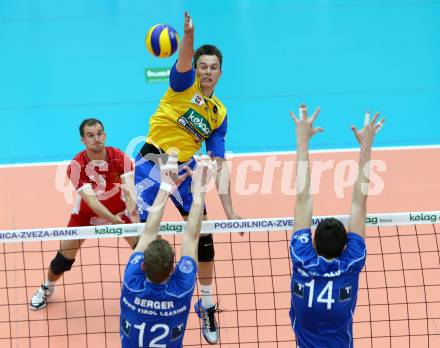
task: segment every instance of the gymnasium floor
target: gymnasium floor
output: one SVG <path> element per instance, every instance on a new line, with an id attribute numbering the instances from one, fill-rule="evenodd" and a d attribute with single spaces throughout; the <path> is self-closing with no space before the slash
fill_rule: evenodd
<path id="1" fill-rule="evenodd" d="M 104 3 L 20 0 L 0 2 L 0 35 L 4 49 L 0 62 L 3 87 L 0 96 L 0 114 L 2 134 L 0 138 L 0 230 L 65 226 L 73 200 L 72 190 L 64 180 L 65 162 L 82 150 L 77 127 L 84 117 L 95 116 L 105 123 L 109 144 L 133 154 L 148 131 L 148 119 L 168 85 L 162 82 L 146 83 L 146 68 L 169 68 L 177 57 L 156 60 L 146 52 L 143 42 L 148 27 L 161 22 L 171 24 L 181 33 L 184 9 L 190 11 L 196 27 L 196 46 L 206 42 L 217 44 L 224 53 L 223 75 L 216 92 L 228 108 L 229 125 L 227 143 L 232 159 L 233 200 L 238 213 L 245 217 L 291 216 L 293 212 L 293 183 L 286 182 L 295 147 L 294 127 L 288 113 L 302 102 L 322 110 L 317 124 L 326 130 L 312 140 L 313 160 L 332 161 L 332 168 L 323 174 L 320 187 L 314 201 L 315 215 L 348 214 L 350 187 L 339 190 L 335 185 L 337 163 L 357 158 L 355 139 L 347 126 L 353 123 L 361 127 L 365 110 L 380 111 L 388 119 L 375 144 L 378 148 L 372 158 L 385 162 L 386 170 L 380 173 L 384 183 L 383 191 L 369 199 L 369 213 L 439 210 L 440 122 L 435 106 L 440 97 L 440 22 L 440 1 L 393 0 L 385 1 L 337 0 L 271 1 L 227 0 L 220 2 L 184 1 L 125 1 L 112 0 Z M 102 310 L 109 316 L 118 310 L 117 301 L 106 301 L 84 293 L 73 301 L 68 311 L 64 301 L 80 282 L 88 283 L 91 293 L 100 292 L 92 287 L 99 277 L 109 277 L 116 265 L 100 268 L 95 264 L 113 258 L 115 240 L 101 240 L 99 250 L 95 241 L 89 241 L 81 256 L 80 268 L 66 276 L 64 289 L 57 292 L 47 311 L 31 314 L 24 303 L 39 284 L 56 247 L 52 242 L 44 245 L 45 254 L 34 260 L 19 248 L 38 248 L 42 245 L 0 245 L 3 253 L 10 252 L 0 263 L 0 290 L 14 310 L 2 308 L 0 347 L 88 346 L 117 346 L 117 335 L 101 336 L 102 326 L 118 325 L 113 317 L 103 324 Z M 259 336 L 262 347 L 282 347 L 283 343 L 276 344 L 266 340 L 265 336 L 288 341 L 294 338 L 282 310 L 277 328 L 269 325 L 257 334 L 251 329 L 236 331 L 233 320 L 252 324 L 253 317 L 230 318 L 228 312 L 220 313 L 220 321 L 231 328 L 222 331 L 223 347 L 236 347 L 237 334 L 244 343 Z M 438 316 L 426 321 L 426 332 L 422 329 L 409 340 L 389 340 L 390 332 L 379 325 L 356 325 L 357 347 L 408 346 L 438 346 L 438 335 L 427 340 L 427 331 L 440 326 Z M 238 240 L 239 236 L 218 236 L 217 274 L 225 276 L 221 285 L 232 286 L 228 259 L 234 254 L 227 238 Z M 356 321 L 383 319 L 380 291 L 370 291 L 368 301 L 373 318 L 358 309 Z M 255 258 L 267 256 L 267 249 L 257 251 L 261 242 L 272 245 L 266 238 L 287 238 L 281 234 L 272 236 L 248 236 Z M 207 203 L 210 219 L 225 219 L 216 192 L 210 192 Z M 440 289 L 440 265 L 425 277 L 423 288 Z M 235 290 L 250 288 L 249 265 L 243 261 L 241 284 Z M 33 265 L 28 272 L 8 272 L 6 266 L 12 263 Z M 225 307 L 238 309 L 236 296 L 222 296 L 221 302 Z M 191 330 L 187 339 L 196 346 L 201 344 L 197 330 Z M 178 212 L 169 205 L 165 219 L 179 220 Z M 85 328 L 88 334 L 66 337 L 68 325 L 79 332 Z M 366 270 L 377 270 L 377 258 L 368 258 Z M 110 297 L 117 297 L 118 283 L 114 282 L 107 291 Z M 374 288 L 381 281 L 368 278 L 368 288 Z M 13 320 L 24 317 L 34 321 L 32 325 Z M 376 249 L 376 239 L 368 241 L 369 251 Z M 192 313 L 189 327 L 195 328 L 198 324 Z M 66 312 L 79 314 L 67 323 Z M 384 272 L 399 261 L 388 260 Z M 120 259 L 122 264 L 129 251 L 122 249 Z M 401 229 L 398 233 L 411 235 L 411 229 Z M 85 307 L 88 312 L 94 319 L 84 319 Z M 37 336 L 46 330 L 52 338 Z M 255 343 L 243 344 L 239 347 L 256 347 Z M 285 257 L 280 268 L 289 268 Z M 271 253 L 283 253 L 273 245 Z M 365 272 L 360 286 L 366 288 Z M 253 283 L 254 292 L 261 285 Z M 397 231 L 389 231 L 391 239 Z M 438 231 L 434 235 L 440 245 Z M 74 307 L 79 302 L 84 309 Z"/>

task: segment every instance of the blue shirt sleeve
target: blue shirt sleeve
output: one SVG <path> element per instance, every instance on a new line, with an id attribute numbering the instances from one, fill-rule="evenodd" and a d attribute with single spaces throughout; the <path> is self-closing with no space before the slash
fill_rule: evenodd
<path id="1" fill-rule="evenodd" d="M 225 158 L 225 141 L 227 130 L 227 116 L 226 116 L 219 128 L 215 129 L 214 131 L 208 139 L 206 139 L 206 150 L 211 152 L 211 156 L 214 157 Z"/>
<path id="2" fill-rule="evenodd" d="M 341 255 L 340 260 L 345 264 L 345 270 L 349 271 L 360 272 L 365 265 L 366 257 L 366 244 L 364 238 L 354 233 L 349 232 L 347 238 L 347 242 L 346 247 Z"/>
<path id="3" fill-rule="evenodd" d="M 136 279 L 140 277 L 143 281 L 145 277 L 144 272 L 141 267 L 141 265 L 144 260 L 144 256 L 142 252 L 134 252 L 130 257 L 126 266 L 124 274 L 124 281 L 125 285 L 130 286 L 132 282 Z"/>
<path id="4" fill-rule="evenodd" d="M 170 72 L 170 86 L 174 92 L 181 92 L 189 88 L 194 84 L 195 78 L 195 71 L 196 70 L 192 69 L 186 72 L 178 72 L 176 68 L 176 67 L 177 61 L 173 66 Z"/>
<path id="5" fill-rule="evenodd" d="M 173 279 L 176 283 L 179 288 L 181 294 L 185 293 L 193 289 L 195 284 L 197 271 L 197 264 L 194 259 L 188 256 L 183 256 L 176 265 L 175 270 L 172 276 Z"/>
<path id="6" fill-rule="evenodd" d="M 316 257 L 316 253 L 314 249 L 312 244 L 312 240 L 311 229 L 303 229 L 295 232 L 292 236 L 290 244 L 290 253 L 293 265 L 300 265 L 304 266 L 305 263 L 311 259 Z"/>

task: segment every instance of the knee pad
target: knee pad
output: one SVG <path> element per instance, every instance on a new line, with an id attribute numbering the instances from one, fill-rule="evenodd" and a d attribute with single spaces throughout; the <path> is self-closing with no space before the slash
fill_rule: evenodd
<path id="1" fill-rule="evenodd" d="M 58 251 L 54 259 L 51 261 L 50 268 L 53 274 L 58 275 L 62 274 L 66 271 L 68 271 L 71 269 L 75 259 L 71 260 L 72 259 L 68 259 L 59 251 Z"/>
<path id="2" fill-rule="evenodd" d="M 203 236 L 199 238 L 198 251 L 198 261 L 201 262 L 209 262 L 214 260 L 215 251 L 214 250 L 214 244 L 212 234 L 208 234 L 210 235 Z"/>

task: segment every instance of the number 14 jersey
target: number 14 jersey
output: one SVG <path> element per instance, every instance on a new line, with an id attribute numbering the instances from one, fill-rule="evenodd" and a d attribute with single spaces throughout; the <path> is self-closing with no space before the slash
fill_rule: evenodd
<path id="1" fill-rule="evenodd" d="M 290 312 L 291 322 L 297 339 L 298 347 L 303 348 L 338 348 L 353 347 L 353 339 L 352 332 L 353 316 L 357 298 L 359 275 L 365 263 L 366 253 L 366 247 L 364 239 L 355 233 L 348 233 L 346 246 L 342 254 L 337 258 L 330 260 L 318 255 L 312 244 L 311 229 L 297 230 L 292 236 L 290 244 L 290 252 L 293 268 L 291 284 L 291 307 Z"/>

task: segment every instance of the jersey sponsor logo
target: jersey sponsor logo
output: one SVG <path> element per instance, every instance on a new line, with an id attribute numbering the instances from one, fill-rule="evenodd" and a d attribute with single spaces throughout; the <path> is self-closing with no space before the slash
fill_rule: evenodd
<path id="1" fill-rule="evenodd" d="M 191 134 L 195 137 L 198 142 L 200 142 L 204 140 L 203 136 L 198 133 L 194 128 L 185 118 L 181 117 L 178 119 L 178 123 L 182 126 Z"/>
<path id="2" fill-rule="evenodd" d="M 184 273 L 190 273 L 194 270 L 194 266 L 192 261 L 188 259 L 185 259 L 181 261 L 179 265 L 179 270 Z"/>
<path id="3" fill-rule="evenodd" d="M 180 324 L 172 328 L 171 335 L 171 340 L 175 340 L 180 338 L 182 336 L 184 329 L 184 325 L 185 324 L 181 323 Z"/>
<path id="4" fill-rule="evenodd" d="M 350 285 L 351 286 L 346 286 L 339 289 L 339 301 L 342 302 L 351 300 L 352 294 L 352 286 Z"/>
<path id="5" fill-rule="evenodd" d="M 197 137 L 198 140 L 202 140 L 208 138 L 212 133 L 211 127 L 209 123 L 202 115 L 198 113 L 194 110 L 190 108 L 186 113 L 179 117 L 178 122 L 180 124 L 192 134 L 195 135 L 193 131 L 195 130 L 202 138 Z"/>
<path id="6" fill-rule="evenodd" d="M 200 107 L 205 104 L 205 101 L 203 97 L 198 94 L 195 94 L 192 99 L 191 102 L 192 103 Z"/>
<path id="7" fill-rule="evenodd" d="M 187 305 L 183 305 L 172 301 L 156 301 L 149 299 L 145 298 L 135 297 L 134 299 L 130 297 L 122 296 L 122 302 L 125 309 L 128 309 L 141 315 L 147 315 L 159 317 L 172 317 L 186 312 L 189 310 Z M 130 291 L 125 287 L 123 290 L 124 293 L 129 293 Z"/>
<path id="8" fill-rule="evenodd" d="M 302 268 L 298 267 L 297 270 L 300 275 L 301 273 L 301 276 L 305 277 L 309 277 L 309 273 L 308 273 L 304 270 Z"/>
<path id="9" fill-rule="evenodd" d="M 300 283 L 295 281 L 293 285 L 293 294 L 301 298 L 304 298 L 304 285 Z"/>
<path id="10" fill-rule="evenodd" d="M 212 132 L 209 122 L 201 115 L 197 113 L 193 110 L 192 109 L 188 115 L 188 118 L 195 127 L 206 137 L 208 137 Z"/>
<path id="11" fill-rule="evenodd" d="M 125 318 L 121 318 L 121 330 L 125 336 L 130 337 L 131 325 L 131 323 L 127 320 Z"/>

